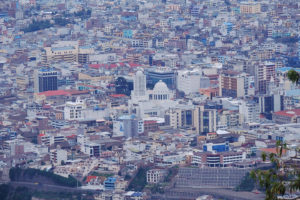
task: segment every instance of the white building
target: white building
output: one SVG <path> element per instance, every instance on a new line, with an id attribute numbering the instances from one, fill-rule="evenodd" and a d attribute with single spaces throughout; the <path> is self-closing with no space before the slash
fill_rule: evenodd
<path id="1" fill-rule="evenodd" d="M 86 106 L 85 102 L 83 100 L 77 99 L 76 102 L 66 102 L 66 104 L 64 108 L 64 116 L 65 120 L 81 120 L 83 119 L 83 115 L 82 113 Z"/>
<path id="2" fill-rule="evenodd" d="M 242 122 L 247 123 L 258 122 L 259 120 L 259 114 L 260 116 L 259 109 L 259 105 L 253 101 L 241 101 L 241 104 L 239 106 L 239 112 L 241 115 L 243 119 Z"/>
<path id="3" fill-rule="evenodd" d="M 194 93 L 199 92 L 200 86 L 200 84 L 201 74 L 198 72 L 185 71 L 187 70 L 183 71 L 178 71 L 177 80 L 177 89 L 184 92 L 186 94 Z"/>
<path id="4" fill-rule="evenodd" d="M 143 73 L 142 71 L 137 71 L 137 72 L 134 78 L 134 88 L 131 95 L 132 100 L 135 102 L 143 100 L 148 100 L 146 88 L 146 77 Z"/>
<path id="5" fill-rule="evenodd" d="M 53 164 L 56 165 L 61 165 L 62 161 L 66 162 L 67 160 L 67 151 L 62 149 L 54 149 L 50 151 L 50 158 Z"/>
<path id="6" fill-rule="evenodd" d="M 164 82 L 160 80 L 160 81 L 156 83 L 153 89 L 148 91 L 149 96 L 149 100 L 153 102 L 161 104 L 162 103 L 172 100 L 174 98 L 174 94 L 167 86 Z"/>
<path id="7" fill-rule="evenodd" d="M 161 169 L 151 169 L 153 170 L 148 170 L 147 173 L 147 183 L 160 183 L 158 182 L 162 181 L 166 174 L 166 171 Z"/>

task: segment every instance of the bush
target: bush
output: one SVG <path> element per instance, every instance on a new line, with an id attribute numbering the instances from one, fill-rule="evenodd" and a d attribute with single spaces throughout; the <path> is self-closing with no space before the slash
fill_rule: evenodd
<path id="1" fill-rule="evenodd" d="M 147 183 L 147 182 L 146 178 L 147 168 L 140 167 L 138 170 L 137 174 L 136 175 L 132 181 L 130 183 L 127 189 L 128 190 L 141 191 L 143 190 Z"/>
<path id="2" fill-rule="evenodd" d="M 34 19 L 33 22 L 30 24 L 29 25 L 27 28 L 23 29 L 24 32 L 32 32 L 44 29 L 49 28 L 53 26 L 50 22 L 49 20 L 35 21 Z"/>
<path id="3" fill-rule="evenodd" d="M 30 168 L 26 169 L 16 168 L 11 168 L 9 172 L 9 176 L 12 182 L 13 181 L 26 180 L 26 177 L 28 177 L 31 179 L 32 179 L 40 177 L 44 177 L 48 179 L 53 182 L 53 183 L 58 185 L 72 187 L 76 187 L 77 185 L 77 179 L 73 178 L 75 177 L 70 176 L 67 178 L 57 175 L 51 172 L 43 171 L 36 169 Z M 81 184 L 82 183 L 78 182 L 78 185 L 81 186 Z"/>

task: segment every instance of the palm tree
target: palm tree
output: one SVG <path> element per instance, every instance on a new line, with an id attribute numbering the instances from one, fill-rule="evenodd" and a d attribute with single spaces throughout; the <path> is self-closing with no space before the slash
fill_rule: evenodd
<path id="1" fill-rule="evenodd" d="M 291 193 L 292 192 L 299 191 L 300 189 L 300 173 L 298 173 L 295 180 L 292 182 L 291 181 L 290 188 Z"/>
<path id="2" fill-rule="evenodd" d="M 294 192 L 300 190 L 300 173 L 299 169 L 291 166 L 287 166 L 282 158 L 284 152 L 288 149 L 286 144 L 279 141 L 277 141 L 276 148 L 276 153 L 272 153 L 268 155 L 263 152 L 261 156 L 263 161 L 270 160 L 274 167 L 266 170 L 262 169 L 258 169 L 251 171 L 250 175 L 255 181 L 259 183 L 260 188 L 265 190 L 266 195 L 265 200 L 278 200 L 277 195 L 284 195 L 287 191 Z"/>
<path id="3" fill-rule="evenodd" d="M 298 84 L 300 76 L 298 72 L 293 69 L 291 70 L 289 70 L 287 74 L 288 79 L 294 83 Z"/>

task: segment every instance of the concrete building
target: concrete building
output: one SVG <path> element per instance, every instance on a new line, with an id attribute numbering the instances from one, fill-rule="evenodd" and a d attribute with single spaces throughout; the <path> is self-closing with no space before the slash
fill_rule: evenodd
<path id="1" fill-rule="evenodd" d="M 255 75 L 256 80 L 255 81 L 255 88 L 257 93 L 262 94 L 266 94 L 267 92 L 270 81 L 275 77 L 275 64 L 271 62 L 265 62 L 261 64 L 256 66 Z"/>
<path id="2" fill-rule="evenodd" d="M 62 161 L 65 162 L 67 161 L 67 151 L 62 149 L 54 149 L 50 151 L 50 158 L 51 162 L 55 165 L 61 165 Z"/>
<path id="3" fill-rule="evenodd" d="M 273 121 L 276 123 L 281 124 L 298 123 L 300 122 L 300 109 L 295 109 L 291 110 L 286 110 L 275 112 L 273 114 Z"/>
<path id="4" fill-rule="evenodd" d="M 170 122 L 170 126 L 175 129 L 177 129 L 183 127 L 193 127 L 194 123 L 193 117 L 194 107 L 195 106 L 181 106 L 183 107 L 179 107 L 171 108 L 167 113 L 167 115 L 169 115 Z"/>
<path id="5" fill-rule="evenodd" d="M 154 87 L 153 90 L 148 90 L 149 98 L 149 100 L 155 103 L 163 103 L 171 100 L 174 96 L 173 92 L 168 88 L 166 83 L 165 83 L 161 80 L 157 82 Z"/>
<path id="6" fill-rule="evenodd" d="M 143 100 L 148 100 L 148 98 L 146 88 L 146 77 L 143 73 L 142 71 L 137 71 L 135 76 L 134 77 L 134 83 L 133 90 L 131 94 L 131 99 L 135 102 Z"/>
<path id="7" fill-rule="evenodd" d="M 260 118 L 259 117 L 260 113 L 259 112 L 259 106 L 255 101 L 251 101 L 245 100 L 244 102 L 243 100 L 239 106 L 239 112 L 241 115 L 243 119 L 242 118 L 242 122 L 247 123 L 258 122 Z"/>
<path id="8" fill-rule="evenodd" d="M 47 66 L 52 62 L 79 62 L 77 63 L 83 64 L 88 63 L 89 59 L 89 55 L 94 53 L 94 50 L 90 47 L 80 47 L 78 42 L 76 41 L 61 41 L 54 44 L 50 47 L 45 47 L 42 52 L 42 61 L 43 65 Z"/>
<path id="9" fill-rule="evenodd" d="M 201 76 L 200 72 L 182 71 L 178 71 L 177 78 L 177 88 L 178 90 L 183 92 L 186 94 L 194 93 L 199 92 L 200 86 L 200 82 Z"/>
<path id="10" fill-rule="evenodd" d="M 176 89 L 176 82 L 177 84 L 176 78 L 177 76 L 176 72 L 167 67 L 157 67 L 155 70 L 151 69 L 147 70 L 146 73 L 147 83 L 147 87 L 152 89 L 156 83 L 160 81 L 160 80 L 167 84 L 168 88 L 172 90 Z"/>
<path id="11" fill-rule="evenodd" d="M 204 109 L 204 107 L 203 106 L 199 106 L 197 107 L 196 107 L 193 113 L 194 119 L 194 125 L 196 129 L 197 133 L 201 134 L 205 134 L 211 132 L 215 132 L 217 128 L 217 123 L 216 118 L 217 118 L 215 109 Z"/>
<path id="12" fill-rule="evenodd" d="M 57 80 L 58 76 L 58 72 L 53 69 L 49 68 L 47 69 L 45 69 L 35 70 L 34 75 L 34 89 L 35 93 L 37 93 L 52 90 L 57 90 L 58 88 L 58 84 Z"/>
<path id="13" fill-rule="evenodd" d="M 66 104 L 64 108 L 64 119 L 67 120 L 83 120 L 84 116 L 83 115 L 83 111 L 86 107 L 86 105 L 84 101 L 79 99 L 76 99 L 76 102 L 66 102 Z"/>
<path id="14" fill-rule="evenodd" d="M 101 153 L 101 146 L 102 145 L 91 142 L 86 142 L 84 146 L 85 150 L 85 154 L 89 155 L 91 157 L 100 157 Z"/>
<path id="15" fill-rule="evenodd" d="M 152 170 L 148 170 L 146 175 L 147 179 L 147 183 L 157 184 L 157 183 L 161 182 L 166 175 L 166 170 L 160 169 L 150 169 Z"/>
<path id="16" fill-rule="evenodd" d="M 240 8 L 240 12 L 243 14 L 257 14 L 261 12 L 261 4 L 257 2 L 241 2 Z"/>
<path id="17" fill-rule="evenodd" d="M 245 73 L 241 73 L 234 71 L 223 71 L 219 76 L 219 94 L 220 96 L 237 98 L 238 97 L 243 97 L 247 95 L 254 94 L 254 93 L 250 91 L 251 89 L 249 86 L 249 75 Z"/>
<path id="18" fill-rule="evenodd" d="M 144 132 L 144 124 L 143 120 L 138 119 L 135 115 L 124 115 L 117 119 L 123 123 L 121 123 L 118 125 L 119 129 L 119 132 L 124 134 L 125 138 L 131 138 L 138 137 L 138 135 Z M 117 127 L 116 129 L 118 129 Z"/>

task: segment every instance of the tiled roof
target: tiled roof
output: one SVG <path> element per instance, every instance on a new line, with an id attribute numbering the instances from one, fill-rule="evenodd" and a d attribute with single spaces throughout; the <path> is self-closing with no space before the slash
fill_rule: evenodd
<path id="1" fill-rule="evenodd" d="M 273 113 L 276 115 L 280 115 L 289 117 L 300 116 L 300 109 L 294 109 L 292 110 L 288 110 L 280 111 Z"/>
<path id="2" fill-rule="evenodd" d="M 85 91 L 71 90 L 50 90 L 52 91 L 47 91 L 38 93 L 38 95 L 44 95 L 48 97 L 49 96 L 66 96 L 70 95 L 83 94 L 87 93 L 89 91 Z"/>

